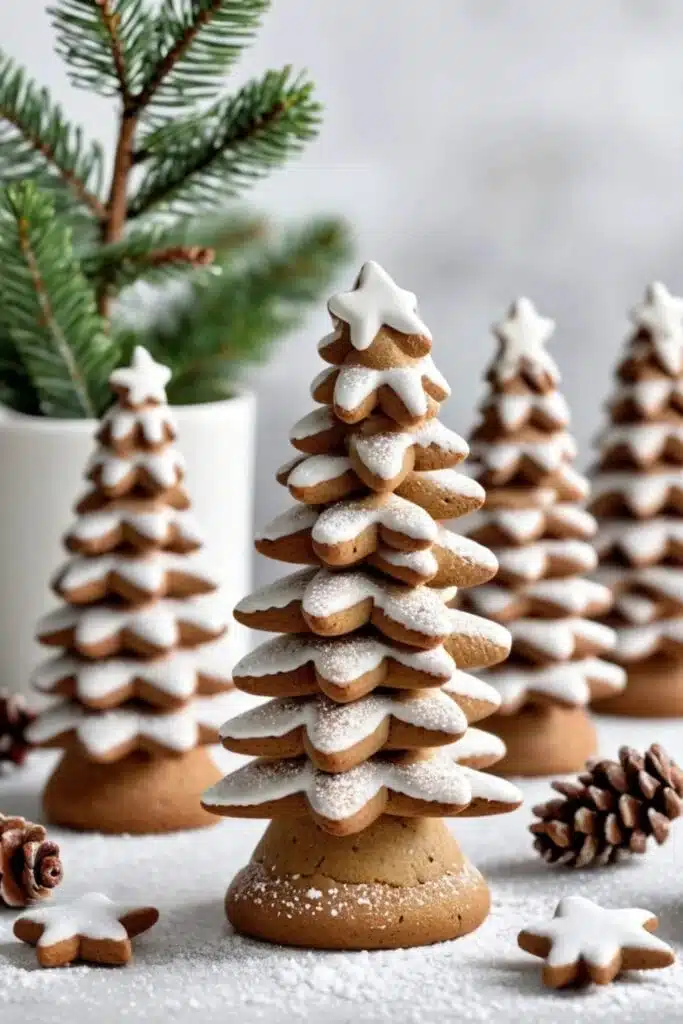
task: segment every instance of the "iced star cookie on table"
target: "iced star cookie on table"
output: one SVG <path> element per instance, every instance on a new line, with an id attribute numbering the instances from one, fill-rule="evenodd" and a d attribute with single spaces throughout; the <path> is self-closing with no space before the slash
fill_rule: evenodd
<path id="1" fill-rule="evenodd" d="M 459 469 L 469 452 L 465 441 L 438 421 L 439 403 L 450 391 L 431 358 L 432 339 L 411 292 L 399 287 L 377 263 L 363 266 L 353 289 L 329 300 L 334 330 L 318 346 L 330 368 L 313 381 L 312 396 L 323 407 L 297 421 L 289 437 L 298 454 L 277 475 L 295 501 L 257 534 L 257 551 L 298 569 L 244 597 L 234 610 L 237 621 L 254 629 L 282 634 L 261 643 L 234 667 L 234 684 L 246 692 L 272 699 L 223 724 L 220 738 L 226 749 L 257 758 L 208 789 L 202 804 L 219 816 L 273 818 L 249 865 L 235 879 L 225 900 L 228 918 L 239 931 L 272 941 L 321 948 L 390 948 L 454 938 L 476 927 L 488 912 L 488 891 L 482 877 L 467 863 L 440 818 L 446 815 L 483 815 L 512 811 L 522 799 L 515 787 L 483 771 L 503 756 L 501 740 L 471 726 L 499 708 L 497 692 L 467 671 L 501 662 L 508 652 L 511 638 L 504 626 L 452 605 L 456 590 L 487 583 L 497 571 L 497 560 L 482 543 L 464 538 L 444 522 L 481 507 L 484 489 Z M 304 896 L 310 888 L 321 893 L 314 905 Z"/>
<path id="2" fill-rule="evenodd" d="M 190 499 L 184 485 L 184 462 L 176 446 L 176 427 L 164 392 L 171 373 L 142 348 L 135 349 L 131 366 L 115 370 L 110 381 L 116 399 L 95 434 L 96 450 L 85 472 L 90 487 L 76 505 L 76 518 L 64 537 L 71 557 L 53 576 L 52 589 L 63 604 L 40 620 L 36 631 L 40 642 L 61 652 L 36 668 L 32 682 L 38 690 L 60 699 L 33 722 L 31 738 L 36 745 L 64 749 L 64 754 L 47 786 L 43 800 L 48 818 L 66 826 L 112 832 L 151 832 L 213 823 L 198 804 L 199 792 L 219 775 L 205 747 L 218 739 L 218 726 L 226 711 L 216 700 L 232 688 L 218 644 L 226 629 L 225 614 L 217 602 L 217 582 L 201 558 L 202 536 L 189 511 Z"/>
<path id="3" fill-rule="evenodd" d="M 484 678 L 499 692 L 501 707 L 490 723 L 492 730 L 507 744 L 507 754 L 498 767 L 504 774 L 538 775 L 579 770 L 596 746 L 595 732 L 584 709 L 592 700 L 618 692 L 624 685 L 624 670 L 607 660 L 616 640 L 613 630 L 594 618 L 607 614 L 613 602 L 610 587 L 592 578 L 598 560 L 591 542 L 597 528 L 594 518 L 579 506 L 588 494 L 588 482 L 573 469 L 576 446 L 568 430 L 569 408 L 558 390 L 561 374 L 545 347 L 554 332 L 554 322 L 540 315 L 528 298 L 515 301 L 505 319 L 494 328 L 500 347 L 486 374 L 488 386 L 471 439 L 475 480 L 488 489 L 485 506 L 464 522 L 465 532 L 472 541 L 490 546 L 500 565 L 496 579 L 462 595 L 461 607 L 504 624 L 512 636 L 511 656 L 505 664 L 486 673 Z"/>
<path id="4" fill-rule="evenodd" d="M 683 391 L 683 302 L 658 282 L 648 288 L 643 302 L 631 313 L 633 328 L 616 369 L 616 386 L 608 404 L 609 421 L 597 438 L 599 454 L 593 473 L 593 496 L 591 508 L 599 527 L 595 542 L 600 562 L 596 577 L 614 593 L 614 607 L 606 622 L 615 629 L 617 641 L 612 660 L 625 668 L 628 678 L 626 689 L 603 704 L 605 711 L 634 716 L 680 716 L 683 712 Z"/>
<path id="5" fill-rule="evenodd" d="M 19 916 L 14 923 L 14 934 L 20 940 L 36 947 L 36 953 L 39 964 L 47 968 L 65 966 L 75 961 L 107 965 L 124 965 L 132 959 L 132 938 L 150 929 L 158 921 L 159 913 L 154 907 L 137 907 L 119 903 L 100 893 L 91 892 L 71 901 L 56 901 L 48 906 L 32 909 Z"/>
<path id="6" fill-rule="evenodd" d="M 525 928 L 518 935 L 518 945 L 525 951 L 544 959 L 543 982 L 549 988 L 559 988 L 591 981 L 600 985 L 609 984 L 621 971 L 655 969 L 670 966 L 676 957 L 670 946 L 652 934 L 659 925 L 657 917 L 649 911 L 640 908 L 622 909 L 605 909 L 588 899 L 578 896 L 569 896 L 560 900 L 552 920 Z"/>

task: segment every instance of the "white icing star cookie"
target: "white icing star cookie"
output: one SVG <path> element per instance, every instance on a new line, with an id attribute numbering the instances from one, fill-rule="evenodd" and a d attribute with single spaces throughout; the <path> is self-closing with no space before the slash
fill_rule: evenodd
<path id="1" fill-rule="evenodd" d="M 153 401 L 162 404 L 166 402 L 165 387 L 171 377 L 171 371 L 165 366 L 156 362 L 147 350 L 142 346 L 136 346 L 133 355 L 131 366 L 117 369 L 110 376 L 110 382 L 113 388 L 127 391 L 127 399 L 131 406 L 139 405 L 147 401 Z"/>
<path id="2" fill-rule="evenodd" d="M 518 944 L 525 951 L 545 959 L 543 981 L 548 987 L 558 988 L 591 980 L 598 984 L 609 984 L 622 970 L 662 968 L 671 965 L 675 959 L 674 951 L 665 943 L 651 934 L 658 926 L 657 917 L 645 909 L 605 909 L 581 896 L 569 896 L 561 900 L 551 921 L 527 928 L 519 933 Z"/>
<path id="3" fill-rule="evenodd" d="M 671 294 L 662 282 L 654 282 L 647 288 L 644 301 L 632 310 L 631 318 L 636 327 L 647 331 L 650 336 L 659 360 L 668 372 L 678 374 L 683 367 L 683 299 Z"/>
<path id="4" fill-rule="evenodd" d="M 533 303 L 527 298 L 521 297 L 513 302 L 505 319 L 492 327 L 503 347 L 494 367 L 494 374 L 498 381 L 504 382 L 516 375 L 525 363 L 532 370 L 545 372 L 555 384 L 559 379 L 559 372 L 553 358 L 545 351 L 545 345 L 554 332 L 555 324 L 554 320 L 540 316 Z"/>
<path id="5" fill-rule="evenodd" d="M 367 261 L 360 271 L 357 286 L 351 291 L 335 295 L 328 301 L 328 308 L 331 314 L 349 325 L 351 342 L 358 351 L 368 349 L 384 323 L 405 334 L 419 334 L 431 340 L 431 334 L 417 313 L 417 300 L 415 294 L 400 288 L 380 265 L 373 261 Z"/>
<path id="6" fill-rule="evenodd" d="M 134 907 L 113 901 L 103 894 L 91 892 L 69 902 L 55 902 L 48 906 L 32 909 L 17 918 L 14 925 L 14 933 L 17 938 L 36 947 L 38 961 L 42 967 L 64 966 L 75 960 L 122 966 L 132 958 L 131 938 L 151 928 L 158 921 L 159 913 L 154 907 Z"/>

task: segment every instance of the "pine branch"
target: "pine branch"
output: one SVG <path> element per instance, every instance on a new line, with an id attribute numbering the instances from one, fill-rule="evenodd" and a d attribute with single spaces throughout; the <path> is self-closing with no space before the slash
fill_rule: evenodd
<path id="1" fill-rule="evenodd" d="M 192 0 L 178 0 L 164 4 L 158 14 L 156 24 L 158 53 L 162 54 L 149 72 L 148 77 L 136 99 L 138 108 L 143 109 L 151 104 L 163 108 L 188 106 L 213 98 L 225 75 L 254 36 L 263 14 L 270 6 L 269 0 Z"/>
<path id="2" fill-rule="evenodd" d="M 338 268 L 348 255 L 350 243 L 346 227 L 338 221 L 320 220 L 287 235 L 277 243 L 264 245 L 254 252 L 252 258 L 224 267 L 220 277 L 198 283 L 186 294 L 177 298 L 171 311 L 164 309 L 144 340 L 157 357 L 172 367 L 174 375 L 170 386 L 169 399 L 177 404 L 217 400 L 231 393 L 236 379 L 244 365 L 264 358 L 270 346 L 299 324 L 309 304 L 320 297 L 330 285 Z"/>
<path id="3" fill-rule="evenodd" d="M 217 252 L 227 254 L 250 244 L 263 234 L 263 224 L 259 219 L 233 214 L 224 214 L 210 218 L 185 218 L 170 224 L 157 224 L 131 232 L 123 241 L 107 246 L 98 246 L 83 254 L 82 265 L 85 275 L 97 288 L 105 287 L 110 295 L 140 280 L 150 283 L 160 283 L 171 277 L 186 276 L 188 271 L 197 268 L 209 270 Z"/>
<path id="4" fill-rule="evenodd" d="M 302 149 L 305 142 L 316 136 L 320 117 L 320 106 L 312 97 L 313 85 L 301 76 L 291 80 L 291 69 L 287 67 L 280 71 L 268 71 L 261 80 L 254 80 L 243 87 L 236 96 L 219 102 L 203 114 L 174 122 L 147 136 L 142 147 L 149 156 L 146 172 L 138 191 L 129 204 L 128 216 L 133 219 L 159 206 L 189 212 L 221 203 L 268 174 Z"/>
<path id="5" fill-rule="evenodd" d="M 125 104 L 142 85 L 147 74 L 155 36 L 154 27 L 154 16 L 145 0 L 61 0 L 49 10 L 56 33 L 56 49 L 67 65 L 72 84 L 109 97 L 120 94 Z"/>
<path id="6" fill-rule="evenodd" d="M 72 126 L 65 118 L 61 107 L 54 103 L 46 89 L 40 87 L 10 58 L 0 51 L 0 179 L 5 183 L 27 178 L 37 179 L 43 187 L 68 192 L 69 204 L 74 200 L 100 219 L 104 216 L 104 207 L 97 194 L 101 187 L 102 167 L 102 150 L 97 143 L 85 143 L 80 128 Z"/>
<path id="7" fill-rule="evenodd" d="M 44 415 L 62 417 L 91 417 L 99 415 L 107 404 L 106 380 L 117 354 L 95 311 L 93 294 L 82 275 L 72 252 L 69 230 L 55 218 L 51 201 L 30 182 L 9 185 L 0 196 L 0 263 L 4 270 L 0 284 L 0 312 L 1 324 L 39 396 L 40 410 Z"/>

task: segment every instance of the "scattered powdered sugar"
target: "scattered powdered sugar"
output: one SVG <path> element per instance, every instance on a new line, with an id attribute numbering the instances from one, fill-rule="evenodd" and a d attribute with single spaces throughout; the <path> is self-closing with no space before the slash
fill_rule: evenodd
<path id="1" fill-rule="evenodd" d="M 505 753 L 505 744 L 496 736 L 478 728 L 470 727 L 462 737 L 448 747 L 448 753 L 457 763 L 482 757 L 492 764 L 501 759 Z"/>
<path id="2" fill-rule="evenodd" d="M 309 413 L 296 422 L 290 430 L 289 437 L 290 441 L 294 442 L 315 436 L 328 430 L 338 425 L 339 421 L 335 418 L 331 409 L 326 405 Z"/>
<path id="3" fill-rule="evenodd" d="M 332 375 L 336 375 L 334 390 L 334 405 L 350 414 L 367 400 L 379 387 L 387 387 L 395 393 L 411 416 L 418 417 L 425 416 L 428 410 L 427 396 L 424 384 L 425 379 L 447 397 L 451 393 L 448 383 L 436 367 L 430 355 L 428 355 L 409 365 L 379 370 L 363 366 L 345 365 L 339 368 L 327 368 L 313 380 L 311 391 L 314 396 L 318 387 Z"/>
<path id="4" fill-rule="evenodd" d="M 297 504 L 277 516 L 256 533 L 255 540 L 275 541 L 310 529 L 315 525 L 319 514 L 315 507 L 301 504 Z"/>
<path id="5" fill-rule="evenodd" d="M 0 921 L 0 982 L 4 1021 L 32 1024 L 55 1019 L 104 1024 L 215 1024 L 321 1024 L 350 1024 L 443 1024 L 454 1019 L 470 1024 L 495 1024 L 516 1019 L 548 1024 L 603 1024 L 607 1021 L 677 1021 L 683 996 L 683 963 L 578 993 L 550 994 L 540 982 L 538 961 L 519 952 L 516 933 L 531 921 L 548 919 L 561 896 L 577 891 L 606 907 L 643 906 L 658 914 L 662 939 L 675 942 L 683 920 L 677 896 L 680 886 L 680 852 L 675 839 L 623 865 L 578 874 L 551 870 L 533 853 L 527 828 L 533 805 L 551 796 L 547 779 L 520 781 L 526 801 L 520 810 L 495 818 L 454 819 L 447 824 L 490 885 L 494 908 L 479 930 L 457 941 L 405 950 L 365 952 L 322 952 L 274 946 L 237 936 L 226 923 L 222 896 L 231 878 L 247 861 L 264 827 L 263 821 L 222 821 L 214 828 L 156 836 L 108 836 L 51 829 L 50 837 L 60 843 L 66 874 L 60 890 L 66 900 L 105 886 L 110 897 L 129 906 L 157 905 L 162 913 L 156 927 L 136 940 L 134 960 L 122 971 L 81 965 L 62 971 L 36 970 L 34 951 L 11 937 L 12 915 Z M 278 913 L 310 915 L 318 903 L 340 909 L 352 896 L 341 882 L 329 894 L 318 881 L 278 879 L 269 887 L 261 884 L 271 875 L 254 873 L 252 893 Z M 21 771 L 0 781 L 5 805 L 36 820 L 38 795 L 55 758 L 38 751 Z M 651 721 L 597 718 L 601 756 L 613 757 L 624 742 L 642 750 L 654 739 Z M 462 878 L 447 875 L 446 880 L 410 887 L 405 894 L 407 911 L 421 898 L 450 898 Z M 367 885 L 363 891 L 352 889 L 356 906 L 384 914 L 381 887 Z M 671 752 L 679 741 L 679 721 L 658 721 L 656 737 Z M 236 764 L 237 756 L 218 750 L 221 765 Z M 169 864 L 187 865 L 169 885 Z"/>
<path id="6" fill-rule="evenodd" d="M 566 661 L 573 656 L 576 646 L 577 637 L 582 637 L 599 647 L 603 651 L 611 651 L 615 646 L 615 632 L 607 626 L 585 619 L 573 617 L 559 620 L 527 619 L 523 618 L 507 624 L 514 643 L 518 641 L 528 644 L 545 656 L 561 661 Z"/>
<path id="7" fill-rule="evenodd" d="M 501 667 L 493 670 L 487 674 L 487 679 L 500 695 L 501 707 L 504 712 L 514 711 L 528 703 L 533 703 L 536 696 L 552 699 L 567 705 L 582 706 L 588 703 L 591 694 L 590 681 L 598 682 L 616 692 L 622 689 L 625 683 L 625 674 L 620 667 L 597 658 L 587 658 L 579 660 L 546 666 L 522 669 Z"/>
<path id="8" fill-rule="evenodd" d="M 414 503 L 392 494 L 379 499 L 339 502 L 321 512 L 312 530 L 312 539 L 322 544 L 333 545 L 350 541 L 372 526 L 380 526 L 419 542 L 431 543 L 436 540 L 439 532 L 437 524 L 426 511 Z"/>
<path id="9" fill-rule="evenodd" d="M 384 480 L 390 480 L 401 472 L 406 451 L 413 446 L 419 449 L 436 448 L 443 454 L 455 457 L 459 460 L 466 458 L 469 453 L 469 447 L 462 437 L 444 426 L 438 419 L 434 418 L 409 431 L 388 431 L 367 435 L 352 433 L 350 439 L 351 449 L 371 473 Z"/>

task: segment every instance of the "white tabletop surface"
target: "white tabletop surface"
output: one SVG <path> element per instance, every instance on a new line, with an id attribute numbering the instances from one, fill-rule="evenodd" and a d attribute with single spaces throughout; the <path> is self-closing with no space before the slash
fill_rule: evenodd
<path id="1" fill-rule="evenodd" d="M 234 872 L 246 862 L 264 824 L 222 819 L 214 829 L 159 837 L 107 837 L 50 830 L 61 844 L 65 871 L 60 898 L 96 889 L 122 901 L 159 906 L 161 916 L 156 928 L 134 941 L 135 959 L 127 968 L 102 968 L 80 965 L 61 970 L 38 969 L 33 950 L 12 937 L 13 910 L 0 910 L 0 1021 L 4 1024 L 125 1024 L 138 1021 L 291 1024 L 428 1024 L 453 1021 L 608 1022 L 683 1021 L 683 961 L 666 970 L 632 974 L 607 987 L 555 993 L 541 987 L 540 962 L 517 949 L 516 936 L 521 927 L 551 915 L 560 896 L 581 893 L 606 906 L 644 907 L 660 916 L 659 934 L 683 955 L 683 821 L 665 846 L 621 866 L 579 872 L 549 868 L 534 854 L 527 827 L 531 805 L 550 794 L 547 780 L 523 783 L 526 806 L 507 816 L 453 822 L 453 827 L 468 855 L 487 876 L 494 896 L 491 916 L 477 932 L 458 941 L 421 949 L 368 953 L 316 953 L 269 946 L 235 936 L 225 920 L 222 902 L 225 889 Z M 613 756 L 622 742 L 641 748 L 660 741 L 675 758 L 683 759 L 683 722 L 601 720 L 601 753 Z M 0 810 L 39 820 L 39 789 L 51 763 L 51 756 L 36 753 L 25 768 L 0 779 Z"/>

